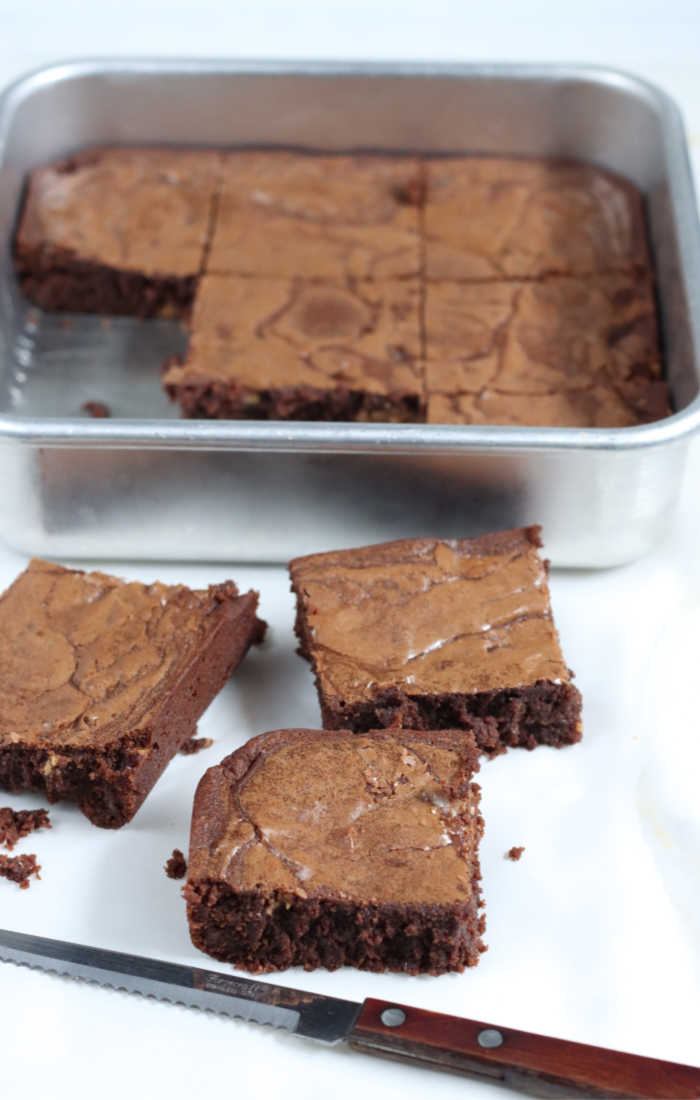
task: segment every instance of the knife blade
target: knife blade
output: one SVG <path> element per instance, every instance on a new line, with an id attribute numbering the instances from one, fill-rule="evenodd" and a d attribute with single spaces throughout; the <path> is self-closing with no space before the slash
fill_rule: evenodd
<path id="1" fill-rule="evenodd" d="M 6 930 L 0 930 L 0 960 L 50 971 L 65 976 L 284 1029 L 301 1036 L 331 1044 L 347 1041 L 354 1050 L 464 1074 L 538 1096 L 564 1098 L 585 1096 L 639 1100 L 700 1100 L 700 1068 L 599 1048 L 374 999 L 360 1003 L 204 969 Z"/>

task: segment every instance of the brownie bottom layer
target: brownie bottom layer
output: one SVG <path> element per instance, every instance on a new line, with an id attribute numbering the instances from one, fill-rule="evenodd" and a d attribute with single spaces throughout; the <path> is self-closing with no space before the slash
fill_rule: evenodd
<path id="1" fill-rule="evenodd" d="M 184 416 L 188 418 L 221 419 L 299 420 L 400 422 L 415 423 L 424 421 L 425 415 L 421 400 L 416 395 L 380 395 L 338 387 L 332 390 L 324 390 L 309 386 L 291 386 L 262 390 L 254 395 L 243 391 L 232 381 L 195 384 L 164 384 L 169 397 L 179 403 Z"/>
<path id="2" fill-rule="evenodd" d="M 541 680 L 527 686 L 472 694 L 448 693 L 425 696 L 410 696 L 395 688 L 386 688 L 371 700 L 349 705 L 335 698 L 322 699 L 323 726 L 328 729 L 350 729 L 357 733 L 373 729 L 396 727 L 421 730 L 456 729 L 462 728 L 472 730 L 480 750 L 494 755 L 514 745 L 531 749 L 541 744 L 558 747 L 575 743 L 581 739 L 581 695 L 572 684 Z"/>
<path id="3" fill-rule="evenodd" d="M 119 746 L 107 751 L 63 748 L 60 753 L 17 745 L 0 748 L 0 787 L 13 792 L 34 791 L 42 793 L 50 803 L 66 800 L 74 802 L 92 823 L 103 828 L 119 828 L 133 817 L 151 788 L 180 745 L 168 742 L 151 749 Z M 183 743 L 189 738 L 185 732 Z"/>
<path id="4" fill-rule="evenodd" d="M 19 282 L 22 292 L 29 301 L 47 311 L 66 311 L 82 313 L 125 315 L 141 318 L 160 316 L 187 317 L 193 301 L 197 282 L 196 276 L 147 276 L 137 272 L 125 271 L 99 264 L 75 260 L 62 255 L 58 257 L 39 249 L 25 250 L 18 253 Z"/>
<path id="5" fill-rule="evenodd" d="M 277 897 L 260 892 L 235 893 L 225 882 L 209 882 L 185 887 L 191 938 L 195 946 L 213 957 L 255 973 L 301 966 L 308 970 L 321 967 L 332 970 L 346 965 L 365 970 L 439 974 L 475 965 L 484 948 L 480 938 L 486 924 L 475 901 L 451 905 L 356 904 L 348 901 Z"/>

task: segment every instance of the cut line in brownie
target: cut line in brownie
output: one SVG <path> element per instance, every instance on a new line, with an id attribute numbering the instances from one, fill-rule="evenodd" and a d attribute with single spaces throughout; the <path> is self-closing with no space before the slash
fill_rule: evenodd
<path id="1" fill-rule="evenodd" d="M 197 591 L 181 585 L 147 585 L 34 560 L 0 598 L 0 787 L 13 791 L 42 791 L 50 802 L 69 799 L 96 825 L 116 829 L 131 819 L 173 755 L 193 734 L 198 719 L 252 645 L 262 639 L 264 625 L 256 616 L 258 593 L 239 594 L 232 580 Z"/>
<path id="2" fill-rule="evenodd" d="M 466 539 L 409 539 L 356 549 L 305 556 L 290 562 L 292 586 L 297 598 L 296 630 L 301 654 L 313 664 L 324 726 L 359 731 L 383 727 L 422 729 L 459 728 L 473 731 L 481 750 L 496 754 L 509 746 L 562 745 L 574 743 L 581 738 L 581 698 L 564 661 L 551 613 L 547 581 L 548 563 L 539 557 L 540 528 L 529 527 Z"/>
<path id="3" fill-rule="evenodd" d="M 291 729 L 259 735 L 204 774 L 195 795 L 185 895 L 191 937 L 194 945 L 216 958 L 256 973 L 294 966 L 335 968 L 346 965 L 368 970 L 438 974 L 476 964 L 483 948 L 478 844 L 484 827 L 479 810 L 479 787 L 471 781 L 478 764 L 478 751 L 472 736 L 459 732 L 370 731 L 364 734 Z"/>
<path id="4" fill-rule="evenodd" d="M 21 290 L 30 301 L 46 310 L 105 313 L 149 317 L 159 315 L 186 316 L 190 309 L 209 240 L 214 199 L 220 183 L 221 155 L 214 151 L 140 147 L 93 148 L 32 172 L 15 240 L 15 255 Z"/>

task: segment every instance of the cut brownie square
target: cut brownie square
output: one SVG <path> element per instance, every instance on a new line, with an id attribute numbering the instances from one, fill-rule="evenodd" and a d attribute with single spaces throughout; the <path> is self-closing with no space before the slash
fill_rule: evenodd
<path id="1" fill-rule="evenodd" d="M 348 731 L 280 730 L 259 736 L 206 772 L 195 794 L 186 893 L 190 935 L 195 946 L 215 957 L 254 972 L 277 970 L 292 966 L 336 968 L 347 964 L 364 970 L 442 973 L 476 964 L 483 949 L 478 844 L 484 826 L 478 811 L 479 787 L 470 781 L 479 761 L 473 738 L 453 732 L 370 731 L 358 736 Z"/>
<path id="2" fill-rule="evenodd" d="M 131 819 L 171 758 L 192 733 L 198 719 L 254 642 L 261 641 L 265 625 L 256 618 L 257 592 L 240 595 L 232 581 L 195 591 L 180 585 L 128 583 L 100 573 L 85 573 L 35 559 L 0 599 L 0 786 L 13 791 L 44 791 L 49 801 L 73 800 L 94 824 L 115 829 Z"/>
<path id="3" fill-rule="evenodd" d="M 494 754 L 512 745 L 569 744 L 581 738 L 581 699 L 563 659 L 551 614 L 547 582 L 548 563 L 539 558 L 539 528 L 531 527 L 460 540 L 410 539 L 350 550 L 310 555 L 290 562 L 292 585 L 297 597 L 297 633 L 301 643 L 300 653 L 311 661 L 316 678 L 324 727 L 362 731 L 382 726 L 421 729 L 459 728 L 472 730 L 481 749 Z"/>
<path id="4" fill-rule="evenodd" d="M 415 280 L 320 285 L 299 279 L 250 279 L 233 276 L 207 276 L 201 282 L 194 310 L 190 348 L 185 365 L 169 365 L 162 378 L 168 394 L 179 401 L 186 416 L 296 419 L 416 421 L 424 415 L 423 378 L 420 363 L 419 281 Z"/>
<path id="5" fill-rule="evenodd" d="M 427 278 L 441 280 L 540 277 L 547 274 L 590 275 L 616 270 L 631 271 L 650 267 L 642 197 L 639 191 L 625 180 L 593 166 L 566 161 L 473 156 L 464 158 L 441 158 L 428 161 L 425 212 Z"/>
<path id="6" fill-rule="evenodd" d="M 22 290 L 30 300 L 45 309 L 150 316 L 158 314 L 187 315 L 208 244 L 214 197 L 220 181 L 221 155 L 215 152 L 143 147 L 93 149 L 33 172 L 15 239 L 15 256 Z"/>
<path id="7" fill-rule="evenodd" d="M 590 280 L 561 277 L 536 281 L 485 282 L 480 284 L 428 283 L 426 287 L 426 385 L 429 422 L 573 426 L 578 427 L 623 427 L 661 418 L 670 413 L 668 389 L 663 380 L 653 292 L 647 277 L 612 274 Z"/>
<path id="8" fill-rule="evenodd" d="M 419 204 L 421 197 L 421 169 L 416 158 L 365 156 L 330 156 L 277 152 L 236 152 L 224 156 L 224 184 L 217 205 L 216 223 L 206 270 L 212 273 L 267 277 L 297 277 L 342 281 L 349 277 L 364 279 L 417 276 L 420 269 Z"/>

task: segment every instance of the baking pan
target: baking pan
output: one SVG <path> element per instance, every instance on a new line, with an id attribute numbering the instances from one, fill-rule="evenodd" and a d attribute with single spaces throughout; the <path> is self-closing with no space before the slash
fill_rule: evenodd
<path id="1" fill-rule="evenodd" d="M 557 566 L 602 567 L 629 561 L 649 550 L 666 529 L 678 496 L 688 438 L 700 423 L 700 233 L 682 122 L 669 97 L 641 80 L 607 69 L 554 65 L 398 65 L 103 60 L 62 63 L 14 82 L 0 100 L 0 310 L 0 536 L 20 551 L 53 557 L 280 561 L 307 552 L 413 535 L 461 536 L 523 523 L 542 523 L 548 555 Z M 183 347 L 186 334 L 173 322 L 44 315 L 20 299 L 12 273 L 11 241 L 24 179 L 33 166 L 90 144 L 142 142 L 234 146 L 300 146 L 323 150 L 373 150 L 570 156 L 628 176 L 646 195 L 657 278 L 665 358 L 676 413 L 662 422 L 621 429 L 583 429 L 179 420 L 159 388 L 159 367 L 164 356 Z M 79 412 L 87 400 L 105 401 L 113 418 L 92 421 Z"/>

